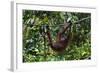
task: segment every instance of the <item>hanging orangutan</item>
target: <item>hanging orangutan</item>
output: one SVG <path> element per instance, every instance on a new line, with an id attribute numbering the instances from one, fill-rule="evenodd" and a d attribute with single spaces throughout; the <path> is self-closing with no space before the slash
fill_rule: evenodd
<path id="1" fill-rule="evenodd" d="M 48 39 L 49 44 L 52 49 L 53 50 L 57 52 L 63 52 L 65 50 L 69 43 L 71 39 L 71 33 L 70 31 L 67 37 L 67 34 L 64 38 L 64 36 L 62 36 L 65 32 L 66 30 L 70 29 L 71 31 L 71 23 L 66 23 L 68 22 L 64 23 L 62 30 L 61 28 L 60 31 L 57 33 L 56 42 L 53 42 L 52 39 L 50 32 L 49 26 L 45 27 L 47 28 L 47 32 L 46 32 Z"/>

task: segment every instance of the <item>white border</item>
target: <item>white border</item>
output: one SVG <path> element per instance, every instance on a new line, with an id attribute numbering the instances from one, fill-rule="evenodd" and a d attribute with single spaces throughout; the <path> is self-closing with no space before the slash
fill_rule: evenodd
<path id="1" fill-rule="evenodd" d="M 41 70 L 44 69 L 49 69 L 60 68 L 73 67 L 88 66 L 92 66 L 96 65 L 97 61 L 96 63 L 97 59 L 96 61 L 96 48 L 97 48 L 95 43 L 96 41 L 95 42 L 96 32 L 96 27 L 95 29 L 96 25 L 95 26 L 96 22 L 96 9 L 92 7 L 91 8 L 87 7 L 68 6 L 58 5 L 49 5 L 43 4 L 45 5 L 41 4 L 27 3 L 23 3 L 13 2 L 12 5 L 13 3 L 12 13 L 13 17 L 12 18 L 12 24 L 14 24 L 12 30 L 13 31 L 12 34 L 13 34 L 12 37 L 12 63 L 11 68 L 13 71 L 17 71 L 15 70 L 19 71 L 24 70 L 24 71 L 28 70 L 41 69 Z M 92 53 L 91 52 L 92 56 L 91 54 L 92 59 L 90 60 L 82 60 L 76 61 L 78 60 L 74 61 L 68 61 L 52 62 L 46 62 L 30 63 L 22 63 L 22 11 L 23 9 L 32 10 L 39 10 L 54 11 L 60 11 L 75 12 L 90 13 L 91 13 L 91 47 Z"/>

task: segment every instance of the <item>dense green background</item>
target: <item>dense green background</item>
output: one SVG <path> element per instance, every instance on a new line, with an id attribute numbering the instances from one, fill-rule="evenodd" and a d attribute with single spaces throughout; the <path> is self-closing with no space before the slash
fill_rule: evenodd
<path id="1" fill-rule="evenodd" d="M 44 42 L 43 36 L 39 33 L 41 32 L 39 31 L 41 26 L 44 25 L 49 25 L 50 27 L 51 32 L 50 30 L 50 32 L 52 36 L 53 41 L 55 41 L 58 30 L 62 27 L 59 25 L 64 23 L 64 19 L 67 20 L 69 18 L 71 18 L 71 21 L 72 23 L 81 19 L 85 18 L 89 16 L 91 17 L 91 14 L 89 13 L 68 12 L 64 12 L 48 11 L 39 11 L 27 10 L 23 10 L 23 31 L 22 29 L 23 33 L 23 62 L 31 62 L 48 61 L 57 61 L 72 60 L 76 60 L 91 59 L 91 18 L 87 19 L 76 24 L 72 24 L 72 28 L 71 31 L 72 35 L 72 39 L 70 43 L 66 49 L 66 51 L 62 54 L 57 54 L 56 52 L 52 51 L 49 45 L 48 44 L 48 39 L 44 40 L 46 41 Z M 68 35 L 66 32 L 65 35 Z M 46 34 L 45 37 L 47 37 Z M 45 47 L 44 45 L 45 44 Z"/>

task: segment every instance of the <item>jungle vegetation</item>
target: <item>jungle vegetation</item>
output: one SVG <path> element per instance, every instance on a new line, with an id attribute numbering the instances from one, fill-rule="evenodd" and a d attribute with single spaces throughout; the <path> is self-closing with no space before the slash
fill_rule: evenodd
<path id="1" fill-rule="evenodd" d="M 23 22 L 23 40 L 23 49 L 22 54 L 23 58 L 23 62 L 35 62 L 52 61 L 58 61 L 81 60 L 91 59 L 91 20 L 91 14 L 89 13 L 73 12 L 69 12 L 53 11 L 44 11 L 28 10 L 23 10 L 23 14 L 22 18 Z M 48 25 L 50 29 L 51 36 L 54 42 L 56 40 L 57 34 L 57 33 L 61 27 L 61 24 L 64 24 L 64 20 L 68 21 L 66 20 L 69 18 L 70 18 L 72 23 L 71 30 L 72 38 L 69 44 L 64 52 L 60 54 L 52 50 L 48 43 L 47 35 L 43 34 L 41 34 L 40 28 L 46 25 Z M 64 35 L 64 36 L 68 35 L 67 30 L 65 34 Z M 85 19 L 83 18 L 88 18 L 82 21 L 79 20 Z M 47 29 L 44 30 L 47 31 Z M 90 18 L 89 18 L 86 17 L 90 17 Z M 78 22 L 77 21 L 79 21 L 81 22 Z M 45 36 L 45 40 L 44 38 Z"/>

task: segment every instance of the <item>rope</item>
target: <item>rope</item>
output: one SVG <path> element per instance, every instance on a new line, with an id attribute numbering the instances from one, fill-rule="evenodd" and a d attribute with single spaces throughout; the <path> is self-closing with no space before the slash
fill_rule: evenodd
<path id="1" fill-rule="evenodd" d="M 87 17 L 86 17 L 77 21 L 76 21 L 71 24 L 76 24 L 85 20 L 90 18 L 90 16 L 89 16 Z M 45 28 L 48 26 L 50 26 L 50 25 L 41 25 L 42 29 L 39 31 L 43 34 L 41 35 L 45 35 L 45 34 L 41 32 L 45 32 Z M 60 25 L 63 26 L 64 26 L 64 24 Z M 51 26 L 55 26 L 56 25 L 52 25 Z"/>
<path id="2" fill-rule="evenodd" d="M 42 29 L 40 31 L 42 35 L 46 35 L 42 32 L 45 32 L 45 28 L 51 25 L 41 25 Z M 90 16 L 86 17 L 77 21 L 73 22 L 72 23 L 72 24 L 76 24 L 85 20 L 90 18 Z M 64 26 L 64 24 L 60 25 L 63 26 Z M 54 26 L 56 25 L 52 25 L 50 26 Z"/>
<path id="3" fill-rule="evenodd" d="M 86 17 L 77 21 L 72 22 L 72 24 L 76 24 L 85 20 L 91 18 L 89 15 L 88 17 Z M 33 25 L 36 26 L 44 27 L 49 26 L 58 26 L 56 25 Z M 64 24 L 59 24 L 60 26 L 64 26 Z"/>
<path id="4" fill-rule="evenodd" d="M 90 18 L 90 16 L 85 18 L 84 18 L 74 22 L 72 23 L 74 24 L 78 23 Z"/>

